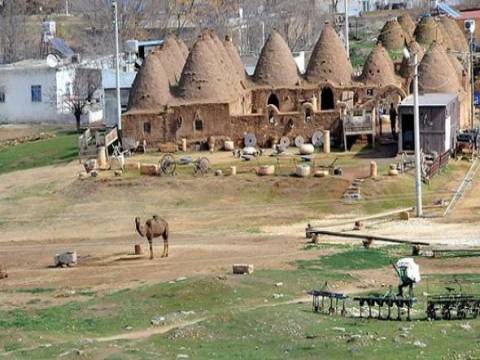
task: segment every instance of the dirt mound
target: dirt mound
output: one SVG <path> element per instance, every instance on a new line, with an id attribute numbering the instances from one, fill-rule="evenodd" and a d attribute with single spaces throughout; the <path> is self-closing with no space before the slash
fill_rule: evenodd
<path id="1" fill-rule="evenodd" d="M 299 85 L 299 78 L 298 69 L 289 48 L 287 44 L 280 34 L 274 30 L 270 35 L 262 50 L 257 64 L 253 78 L 256 83 L 262 85 L 266 85 L 274 87 L 293 87 Z"/>
<path id="2" fill-rule="evenodd" d="M 398 22 L 405 32 L 411 37 L 412 37 L 415 31 L 416 25 L 415 21 L 413 20 L 409 14 L 405 13 L 398 17 Z"/>
<path id="3" fill-rule="evenodd" d="M 402 27 L 396 19 L 394 19 L 386 22 L 379 35 L 378 40 L 386 49 L 395 50 L 401 50 L 410 39 L 410 36 L 404 31 Z"/>
<path id="4" fill-rule="evenodd" d="M 469 48 L 468 42 L 462 30 L 458 24 L 455 20 L 449 17 L 445 16 L 441 18 L 440 22 L 443 26 L 450 37 L 453 45 L 452 49 L 456 51 L 463 52 L 468 52 Z"/>
<path id="5" fill-rule="evenodd" d="M 239 78 L 242 80 L 246 79 L 246 74 L 244 65 L 238 52 L 233 42 L 229 36 L 226 36 L 224 41 L 223 43 L 228 55 L 235 70 Z"/>
<path id="6" fill-rule="evenodd" d="M 338 85 L 347 85 L 351 83 L 352 77 L 352 66 L 347 56 L 344 46 L 342 42 L 333 28 L 330 24 L 326 23 L 311 55 L 306 74 L 307 80 L 313 82 L 329 81 Z"/>
<path id="7" fill-rule="evenodd" d="M 360 78 L 361 81 L 368 85 L 383 87 L 390 85 L 398 85 L 398 80 L 395 74 L 393 61 L 391 59 L 386 49 L 381 44 L 377 44 L 368 57 L 363 68 L 362 74 Z"/>
<path id="8" fill-rule="evenodd" d="M 457 93 L 461 88 L 461 86 L 454 66 L 448 56 L 444 48 L 438 43 L 434 42 L 424 57 L 419 66 L 419 90 L 423 92 L 444 93 Z"/>
<path id="9" fill-rule="evenodd" d="M 431 16 L 424 16 L 420 22 L 417 26 L 414 34 L 417 42 L 422 45 L 427 47 L 431 45 L 435 41 L 439 44 L 443 42 L 442 32 L 437 23 Z"/>
<path id="10" fill-rule="evenodd" d="M 185 65 L 179 82 L 178 91 L 178 95 L 187 100 L 195 100 L 219 102 L 220 101 L 227 101 L 231 99 L 233 95 L 231 87 L 226 77 L 223 65 L 218 60 L 218 50 L 216 51 L 216 46 L 212 38 L 207 32 L 203 32 L 199 37 L 190 52 Z"/>
<path id="11" fill-rule="evenodd" d="M 169 81 L 167 73 L 164 69 L 159 54 L 158 56 L 159 49 L 151 53 L 145 60 L 134 81 L 130 94 L 128 108 L 131 109 L 153 109 L 163 106 L 168 103 L 171 98 Z"/>

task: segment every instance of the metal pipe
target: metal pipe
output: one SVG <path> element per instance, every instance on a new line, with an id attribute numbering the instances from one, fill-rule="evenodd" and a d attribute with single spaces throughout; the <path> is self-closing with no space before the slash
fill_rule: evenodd
<path id="1" fill-rule="evenodd" d="M 346 48 L 347 58 L 350 59 L 349 48 L 349 28 L 348 9 L 348 0 L 344 0 L 345 6 L 345 44 Z"/>
<path id="2" fill-rule="evenodd" d="M 414 63 L 414 136 L 415 158 L 415 177 L 416 199 L 416 216 L 420 218 L 423 214 L 422 203 L 421 164 L 420 132 L 419 109 L 418 79 L 418 57 L 415 52 L 413 59 Z"/>
<path id="3" fill-rule="evenodd" d="M 119 43 L 118 20 L 118 9 L 117 0 L 112 0 L 112 4 L 114 12 L 115 37 L 115 54 L 116 76 L 116 83 L 117 117 L 117 127 L 120 133 L 122 129 L 121 108 L 121 103 L 120 80 L 120 66 L 119 61 L 120 63 L 119 52 Z"/>
<path id="4" fill-rule="evenodd" d="M 470 35 L 470 60 L 471 82 L 471 128 L 475 127 L 474 121 L 475 123 L 475 110 L 474 101 L 475 97 L 474 94 L 475 86 L 474 65 L 474 43 L 473 32 L 471 32 Z"/>

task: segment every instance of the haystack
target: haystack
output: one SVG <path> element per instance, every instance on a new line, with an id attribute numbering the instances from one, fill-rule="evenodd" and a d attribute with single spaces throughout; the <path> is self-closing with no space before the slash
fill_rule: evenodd
<path id="1" fill-rule="evenodd" d="M 204 32 L 198 39 L 192 48 L 189 54 L 180 79 L 178 87 L 178 95 L 186 100 L 210 102 L 215 102 L 230 101 L 234 95 L 230 85 L 225 77 L 224 69 L 217 58 L 218 54 L 214 50 L 215 45 L 212 38 Z"/>
<path id="2" fill-rule="evenodd" d="M 453 44 L 453 50 L 460 52 L 469 52 L 469 45 L 464 33 L 456 21 L 448 16 L 443 16 L 440 21 L 443 25 L 446 31 L 449 34 Z"/>
<path id="3" fill-rule="evenodd" d="M 158 55 L 158 50 L 151 53 L 145 60 L 134 81 L 130 94 L 128 108 L 131 109 L 155 109 L 163 106 L 167 104 L 171 98 L 169 82 L 168 76 L 164 68 Z"/>
<path id="4" fill-rule="evenodd" d="M 394 19 L 386 22 L 379 35 L 378 40 L 386 49 L 393 50 L 401 50 L 404 48 L 405 44 L 409 42 L 410 36 L 403 29 L 396 19 Z"/>
<path id="5" fill-rule="evenodd" d="M 398 85 L 399 80 L 397 78 L 395 74 L 393 62 L 385 48 L 381 44 L 377 44 L 369 55 L 365 63 L 361 77 L 361 81 L 368 85 L 383 87 L 390 85 Z"/>
<path id="6" fill-rule="evenodd" d="M 462 88 L 454 66 L 450 60 L 444 48 L 438 43 L 434 42 L 424 57 L 419 66 L 419 90 L 423 92 L 440 93 L 456 93 Z"/>
<path id="7" fill-rule="evenodd" d="M 344 86 L 350 84 L 352 79 L 352 67 L 343 44 L 336 32 L 330 24 L 326 23 L 312 53 L 307 69 L 306 74 L 307 80 L 316 83 L 323 81 L 329 81 L 337 85 Z"/>
<path id="8" fill-rule="evenodd" d="M 410 16 L 408 13 L 405 13 L 398 17 L 398 22 L 405 32 L 411 37 L 413 36 L 416 27 L 416 23 L 415 22 Z"/>
<path id="9" fill-rule="evenodd" d="M 417 42 L 421 45 L 427 47 L 431 45 L 435 41 L 439 44 L 443 42 L 442 34 L 437 22 L 430 16 L 424 16 L 417 26 L 414 34 Z"/>
<path id="10" fill-rule="evenodd" d="M 266 85 L 274 87 L 293 87 L 299 84 L 299 78 L 298 69 L 289 48 L 287 44 L 280 34 L 274 30 L 270 35 L 263 48 L 260 55 L 253 78 L 256 83 L 260 85 Z"/>

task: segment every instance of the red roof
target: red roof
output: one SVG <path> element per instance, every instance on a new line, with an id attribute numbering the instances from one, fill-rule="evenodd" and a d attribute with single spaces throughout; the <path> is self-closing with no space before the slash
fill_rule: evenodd
<path id="1" fill-rule="evenodd" d="M 461 20 L 463 20 L 475 18 L 480 18 L 480 9 L 471 9 L 473 10 L 468 10 L 460 11 L 460 15 L 458 19 Z"/>

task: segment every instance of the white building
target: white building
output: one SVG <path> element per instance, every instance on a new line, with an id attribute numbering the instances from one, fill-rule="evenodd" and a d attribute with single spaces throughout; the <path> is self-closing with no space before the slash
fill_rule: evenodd
<path id="1" fill-rule="evenodd" d="M 117 104 L 116 81 L 116 71 L 109 69 L 102 69 L 102 82 L 104 94 L 104 107 L 103 111 L 104 117 L 104 123 L 108 128 L 117 125 Z M 130 90 L 137 73 L 135 72 L 122 72 L 120 74 L 121 105 L 122 111 L 123 112 L 127 110 Z"/>
<path id="2" fill-rule="evenodd" d="M 64 99 L 71 94 L 75 70 L 75 66 L 71 64 L 67 65 L 49 66 L 45 60 L 25 60 L 14 64 L 0 65 L 0 121 L 5 122 L 73 122 L 74 118 L 65 103 Z M 96 111 L 87 113 L 82 120 L 90 122 L 102 120 L 102 112 Z"/>

